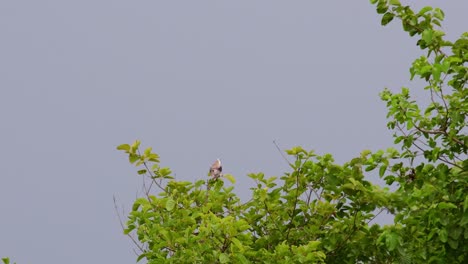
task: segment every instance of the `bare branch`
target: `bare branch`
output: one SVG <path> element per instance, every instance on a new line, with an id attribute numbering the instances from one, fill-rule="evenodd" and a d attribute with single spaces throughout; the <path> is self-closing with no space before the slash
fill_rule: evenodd
<path id="1" fill-rule="evenodd" d="M 286 156 L 285 156 L 283 151 L 280 148 L 276 142 L 276 140 L 273 140 L 273 143 L 281 155 L 288 165 L 292 166 L 292 165 L 288 160 Z"/>
<path id="2" fill-rule="evenodd" d="M 118 217 L 119 222 L 123 231 L 125 230 L 125 227 L 123 221 L 119 212 L 117 204 L 115 194 L 113 197 L 114 205 L 114 207 L 116 214 Z M 142 247 L 131 234 L 127 234 L 127 235 L 132 241 L 135 245 L 140 251 L 142 254 L 144 251 L 144 249 Z M 135 249 L 134 252 L 138 255 L 140 255 L 135 252 Z M 121 213 L 124 214 L 124 213 L 125 212 Z"/>

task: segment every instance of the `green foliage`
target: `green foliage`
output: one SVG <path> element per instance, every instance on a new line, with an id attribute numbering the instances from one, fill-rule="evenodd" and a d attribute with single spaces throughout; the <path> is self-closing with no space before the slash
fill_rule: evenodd
<path id="1" fill-rule="evenodd" d="M 369 226 L 369 222 L 389 205 L 388 191 L 372 184 L 364 178 L 363 171 L 375 168 L 376 162 L 388 163 L 387 158 L 395 156 L 395 150 L 373 154 L 368 152 L 341 166 L 335 164 L 331 155 L 318 156 L 297 146 L 287 153 L 296 159 L 290 171 L 281 178 L 282 186 L 275 177 L 267 178 L 261 173 L 248 175 L 256 183 L 256 187 L 251 188 L 252 198 L 243 204 L 233 192 L 233 187 L 226 187 L 223 180 L 196 181 L 195 183 L 170 180 L 164 184 L 157 181 L 162 178 L 158 159 L 143 162 L 139 166 L 156 168 L 148 173 L 148 177 L 153 184 L 159 187 L 161 192 L 153 196 L 148 188 L 145 192 L 147 197 L 136 199 L 128 219 L 125 234 L 135 234 L 141 245 L 140 259 L 145 258 L 151 263 L 175 262 L 206 263 L 322 263 L 327 259 L 342 263 L 355 263 L 349 259 L 366 261 L 373 259 L 388 260 L 386 250 L 373 254 L 368 254 L 367 247 L 378 247 L 377 240 L 382 230 L 378 225 Z M 138 152 L 139 141 L 133 144 L 134 148 L 125 148 L 126 153 L 135 157 L 135 161 L 145 160 Z M 150 151 L 144 155 L 156 155 Z"/>
<path id="2" fill-rule="evenodd" d="M 10 264 L 10 259 L 8 258 L 2 258 L 2 262 L 5 264 Z M 16 264 L 15 262 L 14 264 Z"/>
<path id="3" fill-rule="evenodd" d="M 417 12 L 395 0 L 371 0 L 382 17 L 381 24 L 385 25 L 397 20 L 401 21 L 403 29 L 418 40 L 416 44 L 426 53 L 414 61 L 410 69 L 411 79 L 418 78 L 428 83 L 424 88 L 428 95 L 428 105 L 411 100 L 411 89 L 403 87 L 398 94 L 386 89 L 380 94 L 388 109 L 388 128 L 394 131 L 395 145 L 401 147 L 401 152 L 394 148 L 372 152 L 365 150 L 358 156 L 341 165 L 335 163 L 331 154 L 319 155 L 297 146 L 286 152 L 295 161 L 290 164 L 290 170 L 278 179 L 260 173 L 247 175 L 256 183 L 251 189 L 251 199 L 244 203 L 233 191 L 234 187 L 225 185 L 225 179 L 235 184 L 233 175 L 225 175 L 220 179 L 199 180 L 193 183 L 173 180 L 171 169 L 160 166 L 159 156 L 149 147 L 140 153 L 140 141 L 118 146 L 119 150 L 126 152 L 130 162 L 138 167 L 137 173 L 146 177 L 144 197 L 138 198 L 129 214 L 124 233 L 131 237 L 140 251 L 138 260 L 145 259 L 150 263 L 466 263 L 468 259 L 468 175 L 466 122 L 465 118 L 468 110 L 467 89 L 468 32 L 453 43 L 444 39 L 444 32 L 439 28 L 445 15 L 439 8 L 426 7 Z M 383 226 L 371 223 L 373 219 L 383 211 L 392 213 L 395 217 L 393 225 Z M 366 180 L 370 173 L 378 174 L 389 186 L 381 187 Z"/>
<path id="4" fill-rule="evenodd" d="M 381 93 L 381 97 L 388 105 L 388 128 L 395 130 L 395 144 L 401 144 L 402 157 L 409 159 L 409 166 L 399 165 L 398 171 L 400 175 L 394 175 L 400 187 L 395 193 L 401 203 L 395 216 L 395 225 L 399 224 L 402 228 L 398 232 L 402 242 L 398 250 L 411 257 L 411 262 L 422 263 L 462 263 L 467 261 L 468 225 L 468 214 L 466 210 L 468 187 L 468 163 L 467 158 L 468 138 L 466 134 L 466 115 L 468 111 L 468 91 L 466 87 L 468 76 L 466 64 L 468 60 L 468 33 L 464 33 L 458 40 L 453 43 L 444 39 L 444 33 L 440 27 L 444 14 L 442 10 L 426 6 L 416 13 L 408 7 L 386 1 L 375 1 L 378 8 L 385 9 L 385 15 L 397 17 L 402 21 L 403 29 L 411 35 L 418 37 L 417 45 L 428 53 L 414 61 L 410 69 L 411 79 L 418 78 L 424 80 L 428 84 L 423 88 L 427 91 L 429 104 L 424 107 L 410 97 L 410 88 L 402 88 L 401 93 L 393 93 L 386 89 Z M 414 160 L 424 160 L 416 165 Z"/>

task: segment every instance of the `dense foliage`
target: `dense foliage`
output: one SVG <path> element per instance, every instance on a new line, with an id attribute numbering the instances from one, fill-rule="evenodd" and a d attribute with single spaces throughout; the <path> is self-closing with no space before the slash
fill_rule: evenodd
<path id="1" fill-rule="evenodd" d="M 146 194 L 135 201 L 124 230 L 134 241 L 139 251 L 139 259 L 145 259 L 149 263 L 468 263 L 468 176 L 466 114 L 468 110 L 467 91 L 468 32 L 454 42 L 446 40 L 440 27 L 445 15 L 441 9 L 426 7 L 417 12 L 395 0 L 371 0 L 382 17 L 382 26 L 395 19 L 401 21 L 404 30 L 417 40 L 417 45 L 426 53 L 412 63 L 411 78 L 420 78 L 427 84 L 424 88 L 428 96 L 428 103 L 415 102 L 411 97 L 409 88 L 403 88 L 397 94 L 386 89 L 380 94 L 388 109 L 388 128 L 394 131 L 395 148 L 372 152 L 365 149 L 360 155 L 341 165 L 335 163 L 331 154 L 319 155 L 298 146 L 287 151 L 294 161 L 290 165 L 291 169 L 279 179 L 267 177 L 261 173 L 248 175 L 256 182 L 249 201 L 243 203 L 233 191 L 234 187 L 225 185 L 226 180 L 235 182 L 233 176 L 225 174 L 222 178 L 188 182 L 174 181 L 169 168 L 160 167 L 159 156 L 149 148 L 140 152 L 140 141 L 117 147 L 128 154 L 130 162 L 141 168 L 138 173 L 147 178 L 144 188 Z M 391 212 L 395 217 L 393 225 L 381 226 L 370 222 L 382 211 Z M 389 185 L 382 187 L 371 183 L 366 176 L 375 171 Z"/>

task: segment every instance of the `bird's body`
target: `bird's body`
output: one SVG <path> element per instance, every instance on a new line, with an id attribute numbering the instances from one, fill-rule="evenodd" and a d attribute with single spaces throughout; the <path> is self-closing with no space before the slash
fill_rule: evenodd
<path id="1" fill-rule="evenodd" d="M 212 179 L 218 179 L 222 174 L 222 167 L 220 159 L 217 159 L 210 168 L 210 176 L 214 178 Z"/>

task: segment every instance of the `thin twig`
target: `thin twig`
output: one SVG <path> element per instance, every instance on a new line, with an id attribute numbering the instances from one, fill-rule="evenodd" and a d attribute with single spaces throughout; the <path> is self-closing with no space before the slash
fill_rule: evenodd
<path id="1" fill-rule="evenodd" d="M 283 158 L 288 164 L 288 165 L 292 166 L 292 165 L 284 154 L 282 150 L 280 148 L 276 142 L 276 140 L 273 140 L 273 144 L 274 144 L 276 148 L 279 152 Z"/>
<path id="2" fill-rule="evenodd" d="M 381 209 L 378 213 L 368 220 L 366 224 L 368 224 L 373 220 L 385 210 L 383 209 Z"/>
<path id="3" fill-rule="evenodd" d="M 163 192 L 164 190 L 164 189 L 161 184 L 160 184 L 155 180 L 155 176 L 149 168 L 146 162 L 147 161 L 143 161 L 142 163 L 151 179 L 151 183 L 147 190 L 145 190 L 146 194 L 146 196 L 148 196 L 151 189 L 153 183 L 157 185 Z M 138 155 L 141 156 L 141 153 L 138 149 Z"/>
<path id="4" fill-rule="evenodd" d="M 122 230 L 125 230 L 125 226 L 124 225 L 121 217 L 119 213 L 117 204 L 115 194 L 113 197 L 114 204 L 114 208 L 116 213 L 118 217 L 119 222 L 121 226 Z M 141 246 L 131 234 L 127 234 L 127 235 L 143 254 L 144 250 Z M 135 251 L 134 249 L 134 252 L 138 255 Z"/>

